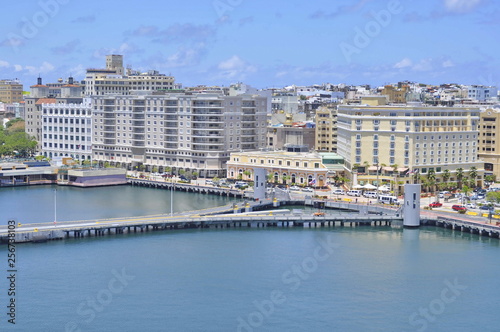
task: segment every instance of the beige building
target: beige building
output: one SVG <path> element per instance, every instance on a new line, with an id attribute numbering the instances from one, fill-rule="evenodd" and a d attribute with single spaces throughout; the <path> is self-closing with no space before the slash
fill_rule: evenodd
<path id="1" fill-rule="evenodd" d="M 326 185 L 329 170 L 323 163 L 322 156 L 316 152 L 298 152 L 276 151 L 254 151 L 242 153 L 237 152 L 231 153 L 230 159 L 227 163 L 227 178 L 232 179 L 253 180 L 253 168 L 265 168 L 269 177 L 268 182 L 291 185 L 293 184 L 300 185 L 321 187 Z"/>
<path id="2" fill-rule="evenodd" d="M 500 109 L 489 108 L 481 112 L 479 126 L 478 151 L 478 155 L 484 162 L 485 174 L 495 175 L 496 179 L 500 179 L 500 140 L 498 139 L 500 131 Z"/>
<path id="3" fill-rule="evenodd" d="M 85 80 L 85 96 L 99 96 L 116 94 L 123 95 L 137 94 L 160 90 L 170 90 L 174 89 L 175 80 L 174 77 L 161 74 L 157 71 L 153 70 L 143 73 L 127 69 L 126 74 L 123 65 L 123 55 L 106 55 L 106 69 L 87 69 Z"/>
<path id="4" fill-rule="evenodd" d="M 316 122 L 315 139 L 315 150 L 319 152 L 337 152 L 337 109 L 332 107 L 321 107 L 316 110 L 315 124 Z"/>
<path id="5" fill-rule="evenodd" d="M 8 104 L 19 103 L 23 101 L 23 85 L 18 82 L 20 81 L 14 80 L 0 80 L 0 102 Z"/>
<path id="6" fill-rule="evenodd" d="M 342 105 L 338 106 L 338 153 L 345 158 L 346 167 L 351 171 L 352 185 L 368 182 L 375 185 L 392 182 L 412 183 L 414 178 L 411 174 L 418 174 L 422 176 L 435 171 L 437 183 L 442 182 L 444 173 L 449 177 L 446 182 L 457 182 L 457 169 L 461 169 L 465 175 L 472 169 L 477 169 L 477 185 L 482 183 L 484 170 L 482 161 L 478 159 L 479 109 L 468 107 L 431 107 L 413 103 L 412 105 L 400 106 L 382 105 L 378 106 Z"/>

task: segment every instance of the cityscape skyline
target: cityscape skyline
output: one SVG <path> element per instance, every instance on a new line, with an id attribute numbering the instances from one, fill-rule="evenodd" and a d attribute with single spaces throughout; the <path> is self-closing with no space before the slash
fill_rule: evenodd
<path id="1" fill-rule="evenodd" d="M 356 2 L 340 1 L 333 4 L 322 1 L 313 4 L 300 2 L 284 4 L 234 0 L 194 1 L 172 4 L 143 1 L 140 8 L 122 3 L 118 6 L 114 3 L 99 3 L 99 11 L 94 4 L 60 0 L 42 0 L 8 4 L 10 13 L 0 24 L 4 33 L 0 37 L 0 71 L 2 78 L 17 78 L 25 85 L 34 84 L 39 74 L 47 82 L 70 76 L 83 80 L 86 68 L 101 67 L 102 57 L 107 54 L 124 54 L 127 60 L 125 65 L 143 71 L 153 69 L 174 76 L 177 82 L 187 86 L 200 85 L 228 85 L 240 81 L 259 88 L 284 86 L 293 84 L 308 85 L 326 82 L 334 83 L 383 85 L 405 80 L 430 84 L 450 83 L 496 85 L 499 64 L 494 55 L 497 48 L 494 43 L 495 14 L 499 12 L 500 4 L 486 0 L 447 0 L 412 3 L 397 0 L 383 1 L 360 0 Z"/>

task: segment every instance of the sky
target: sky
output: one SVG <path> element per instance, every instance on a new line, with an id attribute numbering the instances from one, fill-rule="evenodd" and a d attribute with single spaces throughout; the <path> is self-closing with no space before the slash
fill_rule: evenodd
<path id="1" fill-rule="evenodd" d="M 322 0 L 312 1 L 294 0 L 284 1 L 238 0 L 130 1 L 25 0 L 7 2 L 0 15 L 0 79 L 19 79 L 27 90 L 40 74 L 45 83 L 72 76 L 77 80 L 83 79 L 87 68 L 104 68 L 106 54 L 123 54 L 125 66 L 142 71 L 154 69 L 173 77 L 185 86 L 208 85 L 228 86 L 232 83 L 243 82 L 257 88 L 264 88 L 327 83 L 378 86 L 405 80 L 430 84 L 450 83 L 496 85 L 500 78 L 500 44 L 499 27 L 500 1 L 490 0 Z"/>

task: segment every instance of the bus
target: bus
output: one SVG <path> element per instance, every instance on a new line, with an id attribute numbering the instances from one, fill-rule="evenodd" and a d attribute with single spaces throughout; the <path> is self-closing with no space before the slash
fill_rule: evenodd
<path id="1" fill-rule="evenodd" d="M 395 196 L 385 195 L 381 195 L 378 197 L 378 201 L 384 204 L 398 204 L 398 198 Z"/>

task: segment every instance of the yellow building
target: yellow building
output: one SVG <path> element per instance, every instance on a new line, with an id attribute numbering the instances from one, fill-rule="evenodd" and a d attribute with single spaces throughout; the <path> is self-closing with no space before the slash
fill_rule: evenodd
<path id="1" fill-rule="evenodd" d="M 316 110 L 315 124 L 316 124 L 315 146 L 315 150 L 319 152 L 337 152 L 337 113 L 336 108 L 332 107 L 321 107 Z"/>
<path id="2" fill-rule="evenodd" d="M 388 181 L 410 183 L 435 172 L 436 184 L 442 182 L 461 182 L 459 178 L 476 173 L 475 185 L 482 185 L 485 164 L 478 157 L 478 145 L 480 109 L 472 107 L 432 107 L 416 103 L 405 105 L 391 105 L 369 106 L 363 100 L 362 105 L 338 105 L 338 153 L 345 158 L 346 168 L 350 170 L 352 185 L 356 185 L 360 181 L 365 181 L 378 186 Z M 418 173 L 418 177 L 408 175 Z"/>
<path id="3" fill-rule="evenodd" d="M 23 101 L 23 85 L 18 82 L 19 81 L 13 80 L 0 80 L 0 102 L 7 103 L 5 104 L 19 103 Z"/>
<path id="4" fill-rule="evenodd" d="M 328 172 L 330 170 L 322 163 L 322 157 L 319 153 L 313 152 L 262 151 L 231 153 L 230 159 L 227 163 L 227 178 L 232 179 L 253 180 L 253 168 L 265 168 L 268 175 L 268 182 L 291 185 L 311 185 L 317 187 L 322 187 L 326 185 Z"/>
<path id="5" fill-rule="evenodd" d="M 479 125 L 478 156 L 484 161 L 485 175 L 494 175 L 496 179 L 500 179 L 500 140 L 498 138 L 500 134 L 500 109 L 493 109 L 489 108 L 481 112 Z"/>
<path id="6" fill-rule="evenodd" d="M 397 88 L 391 85 L 386 85 L 382 91 L 381 92 L 382 95 L 384 95 L 388 96 L 389 102 L 394 103 L 406 103 L 406 95 L 409 91 L 409 87 L 407 85 L 403 85 L 401 88 Z"/>

